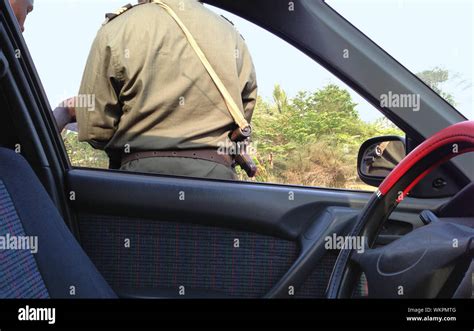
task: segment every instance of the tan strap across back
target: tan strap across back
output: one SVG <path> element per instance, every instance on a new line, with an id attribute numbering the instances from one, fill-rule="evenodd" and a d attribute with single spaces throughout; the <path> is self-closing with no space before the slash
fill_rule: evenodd
<path id="1" fill-rule="evenodd" d="M 166 11 L 176 22 L 184 33 L 190 44 L 196 53 L 209 74 L 223 97 L 229 112 L 231 115 L 234 121 L 242 131 L 246 131 L 250 130 L 250 125 L 241 112 L 233 98 L 217 74 L 193 36 L 181 20 L 173 10 L 172 8 L 160 0 L 153 0 L 152 3 L 156 3 Z"/>

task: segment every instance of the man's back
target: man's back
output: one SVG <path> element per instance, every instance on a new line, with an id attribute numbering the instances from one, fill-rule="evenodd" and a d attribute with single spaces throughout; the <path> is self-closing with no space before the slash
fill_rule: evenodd
<path id="1" fill-rule="evenodd" d="M 134 151 L 141 150 L 181 150 L 210 147 L 217 147 L 226 141 L 234 123 L 218 90 L 176 22 L 159 6 L 153 3 L 136 6 L 115 18 L 101 28 L 93 45 L 80 89 L 80 94 L 94 94 L 96 102 L 94 111 L 78 110 L 79 139 L 91 142 L 109 150 L 122 150 L 127 147 Z M 256 85 L 255 70 L 244 40 L 227 20 L 211 12 L 195 0 L 165 0 L 189 29 L 247 119 L 251 119 L 256 97 Z"/>

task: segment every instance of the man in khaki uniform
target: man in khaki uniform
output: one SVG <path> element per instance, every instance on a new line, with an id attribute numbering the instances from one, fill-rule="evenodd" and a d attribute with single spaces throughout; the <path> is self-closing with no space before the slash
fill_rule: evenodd
<path id="1" fill-rule="evenodd" d="M 80 88 L 79 96 L 94 95 L 95 107 L 76 107 L 80 141 L 86 141 L 96 148 L 103 149 L 109 154 L 120 155 L 121 170 L 224 179 L 235 179 L 235 172 L 231 166 L 232 159 L 217 152 L 218 148 L 229 143 L 229 133 L 235 129 L 235 124 L 218 89 L 178 25 L 164 9 L 153 3 L 144 3 L 133 7 L 129 6 L 114 14 L 108 15 L 108 19 L 99 31 L 91 49 Z M 230 22 L 209 10 L 196 0 L 163 0 L 176 13 L 192 34 L 242 112 L 246 120 L 250 122 L 257 98 L 257 89 L 255 68 L 244 40 Z"/>

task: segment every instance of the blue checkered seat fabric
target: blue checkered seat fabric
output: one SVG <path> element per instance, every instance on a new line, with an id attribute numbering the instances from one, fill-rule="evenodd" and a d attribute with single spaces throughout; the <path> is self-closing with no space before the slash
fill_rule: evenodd
<path id="1" fill-rule="evenodd" d="M 34 173 L 24 158 L 11 150 L 0 148 L 0 298 L 116 298 L 115 294 L 85 253 L 67 227 L 52 201 Z"/>

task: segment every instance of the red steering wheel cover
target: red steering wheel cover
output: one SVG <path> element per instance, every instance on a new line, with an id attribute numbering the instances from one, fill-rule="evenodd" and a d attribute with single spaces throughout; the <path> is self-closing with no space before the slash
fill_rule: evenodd
<path id="1" fill-rule="evenodd" d="M 464 121 L 448 127 L 442 130 L 426 140 L 416 148 L 398 164 L 395 168 L 385 179 L 379 187 L 379 191 L 381 195 L 386 195 L 390 190 L 405 174 L 409 170 L 418 162 L 435 150 L 444 146 L 451 144 L 467 143 L 471 145 L 472 148 L 466 148 L 457 152 L 459 153 L 452 153 L 441 160 L 435 166 L 445 162 L 454 157 L 473 150 L 474 146 L 474 121 Z M 407 187 L 404 193 L 408 193 L 408 191 L 434 168 L 434 166 L 421 174 L 412 184 Z"/>

